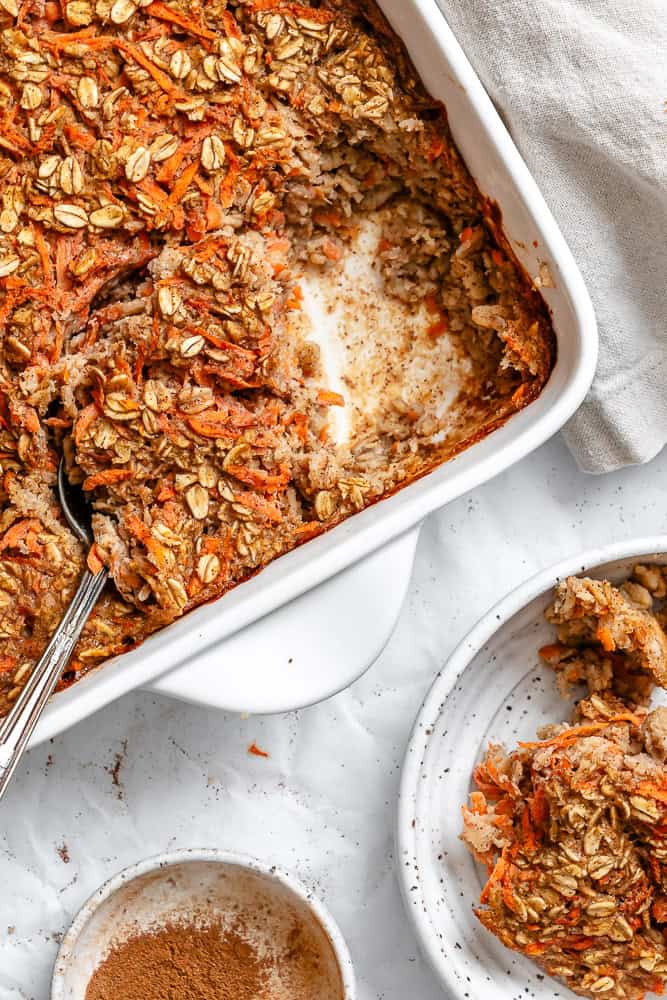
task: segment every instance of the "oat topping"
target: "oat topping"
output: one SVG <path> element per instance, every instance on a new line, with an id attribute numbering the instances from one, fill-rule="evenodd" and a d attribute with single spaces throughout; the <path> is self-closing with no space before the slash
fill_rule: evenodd
<path id="1" fill-rule="evenodd" d="M 465 843 L 490 872 L 476 911 L 481 922 L 507 946 L 530 957 L 580 996 L 639 999 L 651 992 L 663 994 L 667 972 L 667 708 L 647 709 L 654 678 L 663 676 L 664 634 L 659 623 L 649 612 L 654 596 L 665 596 L 665 575 L 660 567 L 639 566 L 620 590 L 605 581 L 570 578 L 559 584 L 546 618 L 558 624 L 560 642 L 540 650 L 544 660 L 556 669 L 564 689 L 584 680 L 590 694 L 576 706 L 571 723 L 544 727 L 537 742 L 522 743 L 511 753 L 492 745 L 473 775 L 477 789 L 463 809 Z"/>
<path id="2" fill-rule="evenodd" d="M 650 613 L 653 601 L 650 591 L 638 582 L 628 581 L 619 592 L 609 582 L 571 577 L 558 585 L 554 602 L 547 613 L 548 620 L 558 626 L 558 637 L 565 646 L 574 647 L 593 642 L 605 653 L 623 652 L 632 654 L 634 661 L 662 686 L 667 686 L 667 637 L 657 620 Z"/>
<path id="3" fill-rule="evenodd" d="M 113 580 L 85 630 L 64 683 L 243 580 L 270 561 L 447 459 L 537 396 L 553 364 L 552 336 L 545 307 L 508 252 L 493 209 L 480 195 L 453 145 L 444 110 L 425 93 L 400 45 L 372 3 L 328 0 L 310 6 L 277 0 L 113 0 L 17 3 L 0 0 L 0 632 L 0 713 L 12 703 L 58 621 L 82 570 L 82 551 L 61 518 L 53 489 L 58 458 L 64 450 L 70 475 L 89 493 L 95 510 L 93 563 L 106 564 Z M 334 274 L 367 221 L 379 229 L 375 266 L 387 298 L 428 309 L 430 325 L 420 343 L 405 342 L 395 370 L 429 360 L 434 372 L 441 338 L 452 335 L 470 374 L 449 411 L 426 389 L 416 402 L 387 391 L 377 414 L 355 423 L 351 441 L 339 446 L 331 433 L 331 411 L 347 400 L 328 386 L 320 354 L 302 317 L 302 277 L 312 272 Z"/>

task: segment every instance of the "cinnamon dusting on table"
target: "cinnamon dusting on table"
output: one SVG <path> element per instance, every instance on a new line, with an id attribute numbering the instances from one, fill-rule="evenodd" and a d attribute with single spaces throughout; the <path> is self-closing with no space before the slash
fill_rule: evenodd
<path id="1" fill-rule="evenodd" d="M 106 768 L 112 779 L 112 783 L 117 790 L 117 798 L 121 801 L 124 797 L 124 789 L 119 777 L 121 769 L 125 762 L 128 746 L 128 742 L 125 738 L 121 744 L 121 750 L 116 753 L 113 765 Z"/>

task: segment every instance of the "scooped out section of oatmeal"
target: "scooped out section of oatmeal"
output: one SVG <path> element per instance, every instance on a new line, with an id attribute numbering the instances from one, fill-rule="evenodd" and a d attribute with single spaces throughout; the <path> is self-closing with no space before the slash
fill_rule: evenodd
<path id="1" fill-rule="evenodd" d="M 156 0 L 146 4 L 86 4 L 0 6 L 0 465 L 0 635 L 0 713 L 12 704 L 58 622 L 81 573 L 84 555 L 59 512 L 54 487 L 59 455 L 92 500 L 95 541 L 88 565 L 109 568 L 111 581 L 83 633 L 63 685 L 201 604 L 217 598 L 274 559 L 425 473 L 494 429 L 540 394 L 556 358 L 547 307 L 512 256 L 454 144 L 443 108 L 424 91 L 400 43 L 372 2 L 324 0 L 311 6 L 267 0 L 215 0 L 202 6 Z"/>

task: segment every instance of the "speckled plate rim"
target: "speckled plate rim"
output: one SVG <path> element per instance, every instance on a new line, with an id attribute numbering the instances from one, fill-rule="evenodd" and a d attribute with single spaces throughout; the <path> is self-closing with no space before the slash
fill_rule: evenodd
<path id="1" fill-rule="evenodd" d="M 458 1000 L 470 996 L 470 988 L 475 986 L 474 965 L 463 952 L 456 949 L 454 941 L 446 942 L 436 932 L 422 891 L 421 880 L 414 878 L 421 864 L 418 846 L 419 819 L 417 815 L 418 788 L 421 780 L 422 766 L 436 723 L 445 711 L 452 690 L 479 652 L 506 623 L 532 601 L 553 587 L 560 578 L 592 571 L 607 563 L 634 558 L 638 559 L 667 554 L 667 534 L 637 538 L 594 548 L 571 556 L 539 572 L 505 596 L 486 613 L 456 647 L 435 679 L 420 708 L 411 732 L 401 773 L 395 831 L 396 842 L 397 874 L 406 913 L 417 937 L 421 949 L 442 987 Z M 442 943 L 450 945 L 445 956 Z M 486 980 L 478 984 L 488 990 Z"/>
<path id="2" fill-rule="evenodd" d="M 352 959 L 344 938 L 334 918 L 322 902 L 299 881 L 279 867 L 242 854 L 213 848 L 191 848 L 162 853 L 142 860 L 124 869 L 104 882 L 84 903 L 74 918 L 58 950 L 51 983 L 51 1000 L 65 1000 L 64 990 L 65 974 L 80 935 L 92 917 L 102 904 L 121 888 L 147 873 L 190 862 L 212 862 L 244 868 L 279 882 L 289 890 L 307 906 L 321 925 L 331 942 L 340 968 L 344 991 L 344 1000 L 357 1000 L 356 984 Z"/>

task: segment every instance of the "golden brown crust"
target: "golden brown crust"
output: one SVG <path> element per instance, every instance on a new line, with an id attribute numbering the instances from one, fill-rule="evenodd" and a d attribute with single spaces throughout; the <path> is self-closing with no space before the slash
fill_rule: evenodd
<path id="1" fill-rule="evenodd" d="M 508 947 L 526 954 L 580 996 L 640 999 L 648 992 L 662 992 L 667 975 L 667 947 L 662 933 L 666 918 L 665 823 L 667 816 L 667 772 L 648 734 L 664 724 L 652 714 L 612 713 L 605 702 L 595 696 L 585 710 L 589 723 L 575 726 L 559 726 L 557 734 L 532 744 L 524 744 L 508 756 L 493 746 L 474 773 L 478 790 L 463 811 L 463 838 L 475 855 L 488 865 L 489 877 L 476 912 L 481 922 Z"/>
<path id="2" fill-rule="evenodd" d="M 82 553 L 59 515 L 53 489 L 59 453 L 64 450 L 72 478 L 82 481 L 95 506 L 93 566 L 107 564 L 114 580 L 75 653 L 66 682 L 198 605 L 219 596 L 278 556 L 408 483 L 491 431 L 540 393 L 554 362 L 553 336 L 544 305 L 494 231 L 490 212 L 452 142 L 444 110 L 425 93 L 399 43 L 372 4 L 327 0 L 312 7 L 282 1 L 80 0 L 15 6 L 0 3 L 0 368 L 0 626 L 6 646 L 0 674 L 0 713 L 12 702 L 59 618 L 82 568 Z M 342 399 L 328 388 L 319 353 L 300 323 L 301 275 L 335 271 L 368 220 L 380 230 L 376 264 L 386 298 L 429 312 L 429 326 L 391 358 L 396 369 L 428 373 L 427 391 L 390 399 L 355 423 L 352 443 L 341 448 L 332 440 L 330 412 Z M 449 413 L 441 415 L 435 393 L 439 367 L 456 363 L 467 372 Z"/>
<path id="3" fill-rule="evenodd" d="M 658 685 L 667 686 L 667 637 L 653 615 L 631 603 L 626 596 L 606 581 L 570 577 L 560 583 L 556 589 L 555 600 L 546 613 L 549 621 L 559 626 L 559 639 L 570 644 L 575 640 L 598 643 L 606 653 L 617 651 L 633 654 L 641 667 L 651 673 Z"/>

